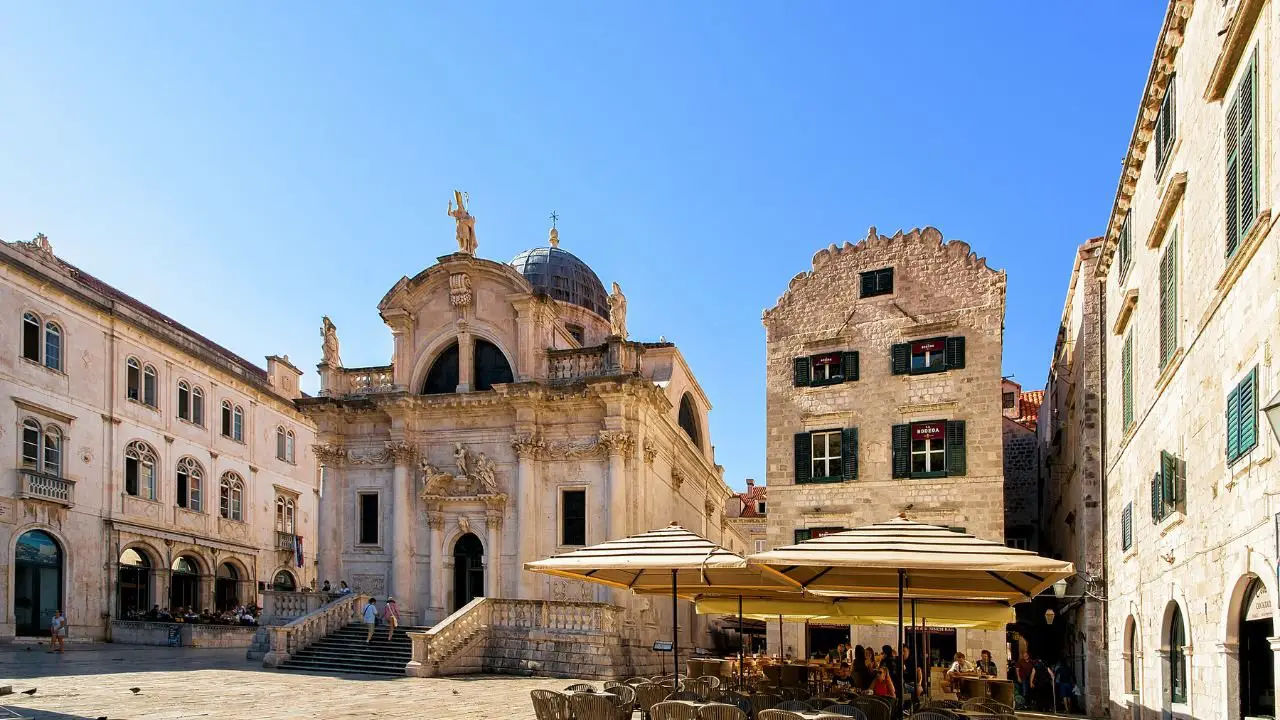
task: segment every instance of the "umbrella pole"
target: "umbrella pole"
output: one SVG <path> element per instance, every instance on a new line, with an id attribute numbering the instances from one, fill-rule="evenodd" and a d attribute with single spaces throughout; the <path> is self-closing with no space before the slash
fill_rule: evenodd
<path id="1" fill-rule="evenodd" d="M 918 646 L 920 638 L 920 631 L 916 619 L 916 599 L 911 599 L 913 636 L 911 644 L 912 653 L 916 667 L 919 668 L 920 658 L 920 654 L 918 651 Z M 922 689 L 914 676 L 910 679 L 915 686 L 913 693 L 913 707 L 919 705 L 918 701 L 919 695 Z M 903 682 L 906 683 L 905 672 L 905 663 L 902 670 Z"/>
<path id="2" fill-rule="evenodd" d="M 677 593 L 677 571 L 672 569 L 672 609 L 673 615 L 672 634 L 673 656 L 673 673 L 676 691 L 679 691 L 678 644 L 678 616 Z"/>
<path id="3" fill-rule="evenodd" d="M 738 611 L 739 647 L 739 672 L 738 670 L 739 690 L 744 686 L 743 678 L 744 674 L 743 666 L 745 659 L 744 649 L 743 620 L 743 603 L 742 596 L 738 595 Z"/>
<path id="4" fill-rule="evenodd" d="M 899 654 L 904 641 L 904 614 L 903 610 L 905 582 L 905 569 L 898 569 L 898 602 L 897 645 Z M 901 720 L 904 716 L 902 678 L 900 671 L 896 691 L 898 708 L 898 716 Z M 902 661 L 899 656 L 898 663 L 901 668 Z"/>

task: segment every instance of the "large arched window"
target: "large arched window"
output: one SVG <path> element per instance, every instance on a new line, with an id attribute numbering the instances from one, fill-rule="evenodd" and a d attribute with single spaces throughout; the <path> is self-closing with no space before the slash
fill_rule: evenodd
<path id="1" fill-rule="evenodd" d="M 23 314 L 22 357 L 33 362 L 40 362 L 41 354 L 41 331 L 42 323 L 40 318 L 33 313 L 28 312 Z"/>
<path id="2" fill-rule="evenodd" d="M 117 613 L 120 618 L 129 619 L 147 611 L 151 607 L 150 588 L 151 563 L 146 554 L 130 548 L 123 551 L 119 559 L 118 579 L 119 599 Z"/>
<path id="3" fill-rule="evenodd" d="M 147 443 L 140 441 L 133 441 L 127 445 L 125 455 L 125 492 L 130 495 L 150 500 L 156 499 L 156 491 L 155 474 L 157 454 Z"/>
<path id="4" fill-rule="evenodd" d="M 22 423 L 21 460 L 23 467 L 50 475 L 61 476 L 61 461 L 63 445 L 63 437 L 61 429 L 52 423 L 42 426 L 35 418 L 25 418 Z"/>
<path id="5" fill-rule="evenodd" d="M 482 391 L 491 390 L 494 384 L 512 383 L 513 379 L 513 374 L 510 366 L 503 352 L 495 345 L 482 339 L 475 339 L 474 344 L 474 371 L 473 378 L 475 391 Z"/>
<path id="6" fill-rule="evenodd" d="M 243 482 L 238 474 L 228 471 L 222 475 L 220 486 L 220 513 L 223 518 L 236 521 L 242 521 Z"/>
<path id="7" fill-rule="evenodd" d="M 23 316 L 22 339 L 22 357 L 33 362 L 40 363 L 51 369 L 61 371 L 62 365 L 63 334 L 60 326 L 51 321 L 44 322 L 39 316 L 31 312 L 25 312 Z"/>
<path id="8" fill-rule="evenodd" d="M 1175 604 L 1173 608 L 1168 631 L 1167 675 L 1170 692 L 1170 700 L 1174 703 L 1187 703 L 1186 631 L 1182 613 L 1180 607 Z"/>
<path id="9" fill-rule="evenodd" d="M 276 433 L 276 453 L 277 459 L 291 463 L 295 463 L 295 433 L 291 430 L 287 430 L 282 426 L 277 426 Z"/>
<path id="10" fill-rule="evenodd" d="M 189 383 L 184 380 L 180 380 L 177 385 L 177 416 L 183 420 L 191 421 L 191 392 Z"/>
<path id="11" fill-rule="evenodd" d="M 176 502 L 178 506 L 196 512 L 200 512 L 202 508 L 202 493 L 203 467 L 192 457 L 183 457 L 178 461 L 176 475 Z"/>
<path id="12" fill-rule="evenodd" d="M 702 449 L 701 433 L 697 409 L 689 393 L 685 393 L 682 397 L 679 410 L 678 421 L 679 426 L 683 429 L 698 450 Z"/>
<path id="13" fill-rule="evenodd" d="M 422 394 L 444 394 L 456 392 L 459 380 L 459 352 L 458 345 L 454 343 L 444 350 L 435 360 L 430 368 L 423 386 Z"/>
<path id="14" fill-rule="evenodd" d="M 49 368 L 55 370 L 61 370 L 62 346 L 62 332 L 58 325 L 52 322 L 46 322 L 45 327 L 45 341 L 44 346 L 45 350 L 44 365 Z"/>

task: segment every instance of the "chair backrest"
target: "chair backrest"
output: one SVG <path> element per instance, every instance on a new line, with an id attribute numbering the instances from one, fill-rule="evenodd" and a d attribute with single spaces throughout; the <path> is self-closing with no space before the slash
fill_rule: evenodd
<path id="1" fill-rule="evenodd" d="M 737 706 L 732 704 L 718 703 L 712 703 L 701 707 L 698 711 L 698 716 L 699 720 L 747 720 L 747 714 Z"/>
<path id="2" fill-rule="evenodd" d="M 636 700 L 636 692 L 634 688 L 628 685 L 622 684 L 618 684 L 608 689 L 608 692 L 618 697 L 617 706 L 624 708 L 632 708 Z"/>
<path id="3" fill-rule="evenodd" d="M 777 695 L 762 693 L 751 696 L 751 703 L 758 718 L 761 711 L 774 708 L 778 703 L 782 702 L 782 698 Z"/>
<path id="4" fill-rule="evenodd" d="M 686 678 L 681 680 L 680 691 L 696 693 L 699 699 L 708 701 L 712 687 L 706 678 Z"/>
<path id="5" fill-rule="evenodd" d="M 669 678 L 667 679 L 663 679 L 655 682 L 674 691 L 676 688 L 676 683 L 674 679 Z"/>
<path id="6" fill-rule="evenodd" d="M 732 704 L 739 708 L 748 718 L 753 714 L 753 706 L 750 696 L 739 693 L 729 693 L 722 696 L 721 703 Z"/>
<path id="7" fill-rule="evenodd" d="M 845 704 L 830 705 L 822 709 L 822 712 L 830 714 L 838 715 L 857 718 L 860 720 L 868 720 L 867 716 L 859 709 L 853 705 Z"/>
<path id="8" fill-rule="evenodd" d="M 791 700 L 789 701 L 785 701 L 775 706 L 775 709 L 796 712 L 807 712 L 813 710 L 807 702 L 795 700 Z"/>
<path id="9" fill-rule="evenodd" d="M 962 709 L 962 704 L 958 700 L 946 699 L 938 699 L 927 703 L 924 709 Z"/>
<path id="10" fill-rule="evenodd" d="M 568 686 L 564 691 L 568 693 L 583 692 L 595 692 L 596 690 L 595 686 L 587 683 L 579 683 Z"/>
<path id="11" fill-rule="evenodd" d="M 890 705 L 874 697 L 866 696 L 860 696 L 852 699 L 851 703 L 865 714 L 869 720 L 891 720 L 892 716 Z"/>
<path id="12" fill-rule="evenodd" d="M 712 689 L 717 689 L 721 687 L 723 683 L 720 677 L 715 675 L 703 675 L 700 679 L 708 683 Z"/>
<path id="13" fill-rule="evenodd" d="M 635 677 L 626 679 L 625 684 L 633 686 L 637 686 L 641 684 L 650 682 L 650 679 L 645 677 Z"/>
<path id="14" fill-rule="evenodd" d="M 643 712 L 648 713 L 654 704 L 664 701 L 671 690 L 657 683 L 645 683 L 636 686 L 635 691 L 637 704 Z"/>
<path id="15" fill-rule="evenodd" d="M 616 720 L 618 713 L 617 706 L 611 698 L 600 694 L 582 693 L 577 693 L 570 696 L 569 701 L 575 720 Z"/>
<path id="16" fill-rule="evenodd" d="M 804 716 L 794 712 L 775 709 L 769 709 L 761 712 L 757 715 L 757 720 L 805 720 Z"/>
<path id="17" fill-rule="evenodd" d="M 696 692 L 687 690 L 669 694 L 666 700 L 673 701 L 688 701 L 697 702 L 702 700 L 701 696 Z"/>
<path id="18" fill-rule="evenodd" d="M 911 714 L 911 720 L 952 720 L 955 716 L 932 711 L 922 711 Z"/>
<path id="19" fill-rule="evenodd" d="M 812 695 L 806 688 L 800 687 L 794 687 L 796 688 L 791 688 L 793 699 L 805 701 L 811 699 Z"/>
<path id="20" fill-rule="evenodd" d="M 552 690 L 532 690 L 531 694 L 536 720 L 572 720 L 573 717 L 568 696 Z"/>
<path id="21" fill-rule="evenodd" d="M 665 701 L 652 706 L 651 715 L 652 720 L 698 720 L 698 708 L 685 702 L 673 701 Z"/>

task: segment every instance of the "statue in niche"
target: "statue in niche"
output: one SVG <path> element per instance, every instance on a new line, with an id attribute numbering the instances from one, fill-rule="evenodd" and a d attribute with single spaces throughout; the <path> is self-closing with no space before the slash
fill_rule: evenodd
<path id="1" fill-rule="evenodd" d="M 459 476 L 470 477 L 469 467 L 470 453 L 461 442 L 455 442 L 455 447 L 454 454 Z"/>
<path id="2" fill-rule="evenodd" d="M 331 367 L 339 368 L 342 367 L 342 363 L 339 352 L 339 342 L 336 327 L 327 315 L 322 317 L 322 346 L 323 362 Z"/>
<path id="3" fill-rule="evenodd" d="M 456 223 L 456 238 L 459 245 L 459 252 L 470 255 L 474 255 L 478 245 L 475 232 L 475 219 L 467 210 L 464 204 L 464 193 L 454 190 L 454 201 L 449 202 L 448 215 L 454 218 Z M 453 207 L 456 200 L 457 208 Z"/>
<path id="4" fill-rule="evenodd" d="M 618 283 L 612 282 L 612 292 L 608 298 L 610 316 L 611 334 L 625 340 L 627 336 L 626 323 L 626 316 L 627 302 Z"/>

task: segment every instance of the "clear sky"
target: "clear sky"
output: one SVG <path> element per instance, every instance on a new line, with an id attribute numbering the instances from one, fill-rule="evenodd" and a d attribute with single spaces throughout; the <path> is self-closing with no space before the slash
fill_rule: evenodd
<path id="1" fill-rule="evenodd" d="M 884 233 L 932 224 L 1008 272 L 1004 369 L 1031 390 L 1043 386 L 1076 245 L 1103 231 L 1165 5 L 1163 0 L 1017 2 L 586 2 L 3 3 L 0 7 L 0 238 L 12 241 L 47 233 L 58 254 L 250 359 L 284 353 L 307 372 L 304 389 L 317 389 L 321 314 L 334 318 L 349 366 L 387 363 L 392 341 L 375 308 L 389 287 L 457 248 L 445 206 L 454 187 L 470 191 L 481 256 L 502 260 L 545 242 L 550 211 L 558 212 L 562 246 L 625 289 L 632 337 L 677 342 L 714 405 L 710 433 L 731 486 L 764 476 L 764 335 L 760 317 L 823 245 L 861 239 L 872 224 Z"/>

